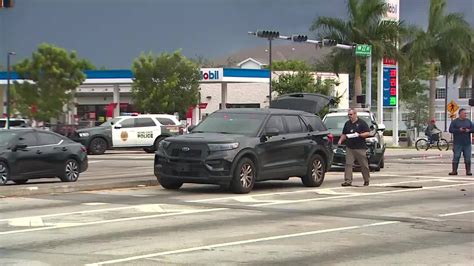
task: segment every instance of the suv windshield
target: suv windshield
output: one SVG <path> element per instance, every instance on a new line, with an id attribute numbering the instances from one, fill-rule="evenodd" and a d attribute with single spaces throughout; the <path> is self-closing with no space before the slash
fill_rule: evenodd
<path id="1" fill-rule="evenodd" d="M 256 136 L 266 116 L 267 115 L 262 114 L 240 113 L 226 113 L 219 112 L 210 115 L 203 121 L 194 129 L 191 131 L 194 133 L 219 133 L 236 134 L 252 136 Z"/>
<path id="2" fill-rule="evenodd" d="M 120 118 L 114 118 L 112 119 L 111 119 L 99 125 L 102 127 L 105 126 L 111 126 L 115 124 L 116 122 L 120 120 Z"/>

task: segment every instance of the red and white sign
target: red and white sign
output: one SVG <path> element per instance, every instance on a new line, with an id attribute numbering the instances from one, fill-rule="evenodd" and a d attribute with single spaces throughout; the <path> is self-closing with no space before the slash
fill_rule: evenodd
<path id="1" fill-rule="evenodd" d="M 206 109 L 208 104 L 209 103 L 199 103 L 198 107 L 200 108 L 198 109 Z"/>

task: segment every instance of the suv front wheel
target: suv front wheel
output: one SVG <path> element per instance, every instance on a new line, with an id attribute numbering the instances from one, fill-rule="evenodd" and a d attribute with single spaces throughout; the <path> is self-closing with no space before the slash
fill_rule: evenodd
<path id="1" fill-rule="evenodd" d="M 255 183 L 256 177 L 256 170 L 255 165 L 251 159 L 247 158 L 243 158 L 239 160 L 239 161 L 234 171 L 233 177 L 231 183 L 231 190 L 235 193 L 241 194 L 248 193 L 252 190 Z"/>
<path id="2" fill-rule="evenodd" d="M 305 186 L 310 187 L 318 187 L 323 183 L 325 175 L 325 161 L 320 155 L 316 154 L 311 157 L 310 161 L 309 162 L 306 175 L 302 177 L 302 181 Z"/>

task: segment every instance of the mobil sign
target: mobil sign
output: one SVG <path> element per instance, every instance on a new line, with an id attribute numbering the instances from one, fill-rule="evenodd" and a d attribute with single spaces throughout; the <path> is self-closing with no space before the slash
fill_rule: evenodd
<path id="1" fill-rule="evenodd" d="M 223 69 L 221 68 L 201 68 L 200 73 L 200 81 L 203 82 L 212 82 L 221 81 L 223 76 Z"/>

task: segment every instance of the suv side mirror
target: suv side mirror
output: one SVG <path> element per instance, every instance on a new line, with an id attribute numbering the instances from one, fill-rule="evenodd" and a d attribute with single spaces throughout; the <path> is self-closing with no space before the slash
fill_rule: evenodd
<path id="1" fill-rule="evenodd" d="M 379 124 L 378 127 L 378 131 L 384 131 L 386 128 L 387 127 L 383 124 Z"/>
<path id="2" fill-rule="evenodd" d="M 267 137 L 271 137 L 280 135 L 279 134 L 279 130 L 276 128 L 269 128 L 267 130 L 266 128 L 264 135 Z"/>
<path id="3" fill-rule="evenodd" d="M 122 127 L 122 125 L 121 124 L 117 124 L 113 127 L 116 129 L 121 129 Z"/>
<path id="4" fill-rule="evenodd" d="M 195 126 L 197 125 L 191 125 L 187 128 L 188 132 L 190 132 L 197 127 Z"/>

